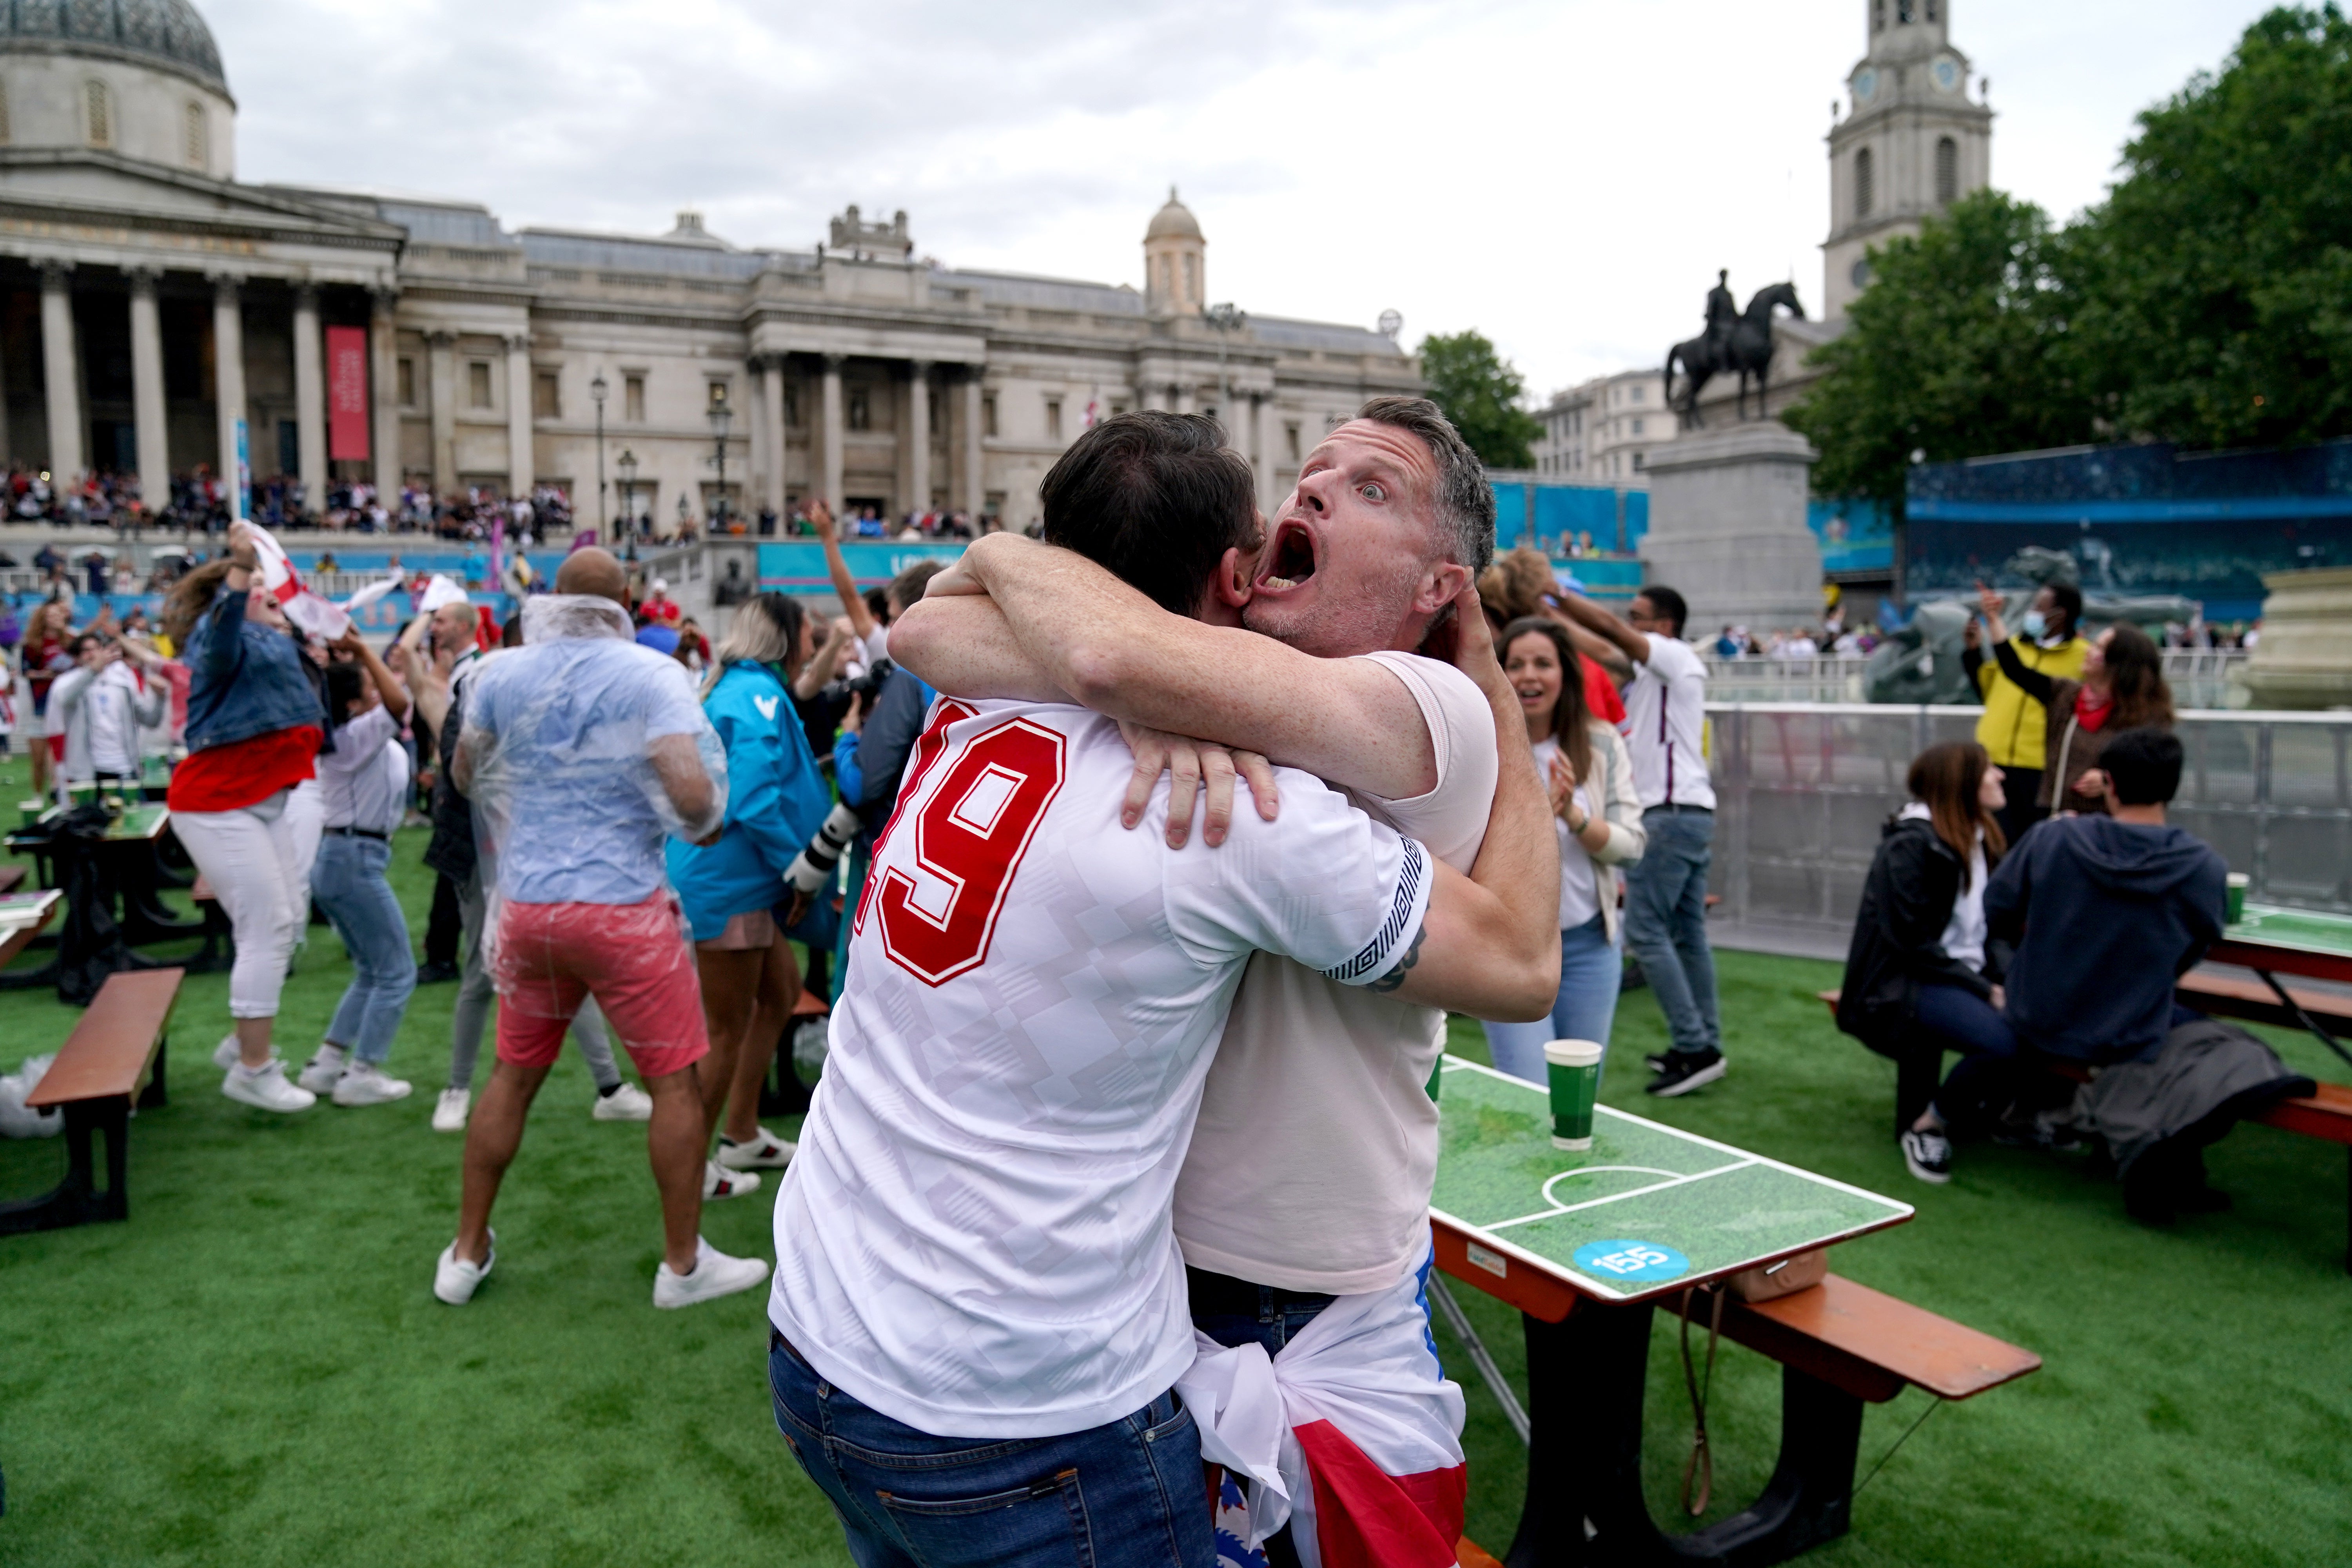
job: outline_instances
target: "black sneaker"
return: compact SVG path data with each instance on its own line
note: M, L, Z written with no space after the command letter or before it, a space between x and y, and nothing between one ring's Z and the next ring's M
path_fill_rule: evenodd
M1644 1087L1647 1093L1663 1098L1678 1096L1724 1078L1727 1065L1722 1054L1715 1049L1700 1053L1671 1053L1653 1081Z
M1643 1059L1649 1070L1654 1074L1665 1073L1674 1059L1670 1053L1661 1053L1646 1056Z
M1951 1150L1949 1142L1943 1132L1911 1130L1904 1132L1898 1141L1911 1175L1921 1181L1936 1184L1948 1184L1950 1177Z
M418 967L415 984L421 985L452 982L459 978L459 969L456 964L442 963L430 963Z

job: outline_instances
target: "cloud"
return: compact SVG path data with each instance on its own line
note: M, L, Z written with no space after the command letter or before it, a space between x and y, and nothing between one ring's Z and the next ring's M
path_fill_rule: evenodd
M844 206L908 211L919 249L950 264L1135 282L1143 226L1174 181L1209 236L1212 293L1256 311L1370 323L1387 307L1405 314L1406 338L1475 325L1496 339L1541 392L1600 371L1651 362L1692 331L1717 266L1741 292L1792 274L1810 307L1819 303L1830 103L1863 47L1863 0L1656 0L1260 1L1115 8L1055 0L983 6L909 0L836 6L699 0L203 0L239 100L241 177L416 190L486 203L507 223L660 233L688 205L736 244L806 247ZM1995 181L2063 214L2098 196L2135 112L2218 60L2260 6L2250 0L1975 0L1960 12L1957 41L1996 84Z

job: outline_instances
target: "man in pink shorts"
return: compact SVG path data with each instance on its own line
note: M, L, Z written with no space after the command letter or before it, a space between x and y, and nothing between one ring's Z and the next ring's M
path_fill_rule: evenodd
M575 552L557 573L556 593L526 602L523 647L490 657L471 679L452 780L474 802L488 898L489 968L500 997L495 1072L467 1126L459 1232L436 1266L435 1295L453 1306L467 1303L496 1259L489 1215L535 1097L583 999L593 994L617 1040L628 1049L653 1101L647 1149L664 1214L665 1252L653 1289L656 1307L680 1307L761 1285L769 1265L719 1253L698 1236L706 1137L696 1065L708 1052L696 968L679 907L665 882L664 837L715 837L726 808L724 752L699 707L684 667L633 642L622 565L604 550Z

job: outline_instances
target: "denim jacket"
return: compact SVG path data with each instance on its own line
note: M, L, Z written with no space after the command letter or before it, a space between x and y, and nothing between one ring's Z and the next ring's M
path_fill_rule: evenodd
M191 752L247 740L257 735L308 725L325 729L325 711L295 641L284 633L248 622L246 594L224 587L191 631L183 657L191 672L185 739Z

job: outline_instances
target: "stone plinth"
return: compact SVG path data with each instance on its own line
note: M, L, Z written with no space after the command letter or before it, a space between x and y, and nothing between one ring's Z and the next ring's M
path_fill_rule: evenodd
M1668 585L1681 593L1691 607L1685 636L1705 641L1726 624L1745 625L1754 629L1818 624L1822 613L1822 569L1818 542L1808 525L1809 474L1818 454L1803 437L1775 420L1685 433L1650 456L1650 529L1640 545L1645 581Z
M2352 567L2265 574L2263 580L2269 592L2263 606L2261 637L2242 674L2252 708L2277 710L2323 710L2352 706Z

